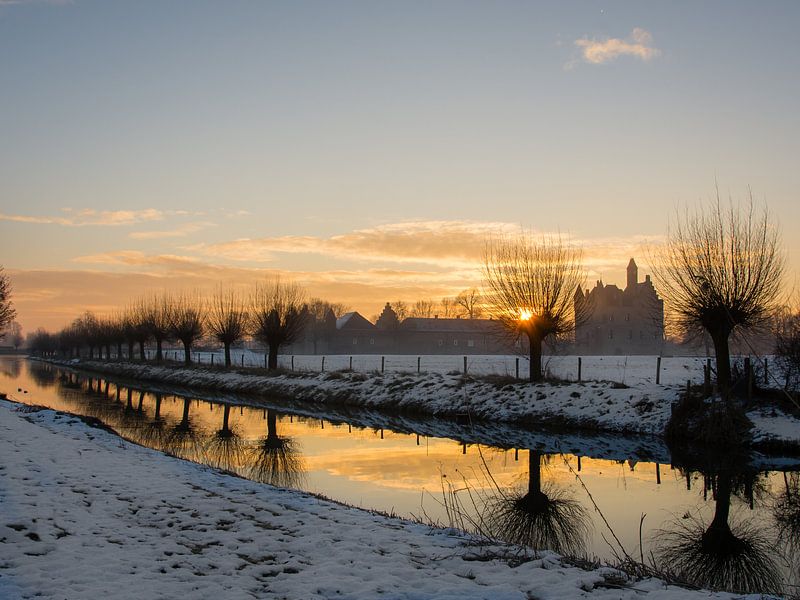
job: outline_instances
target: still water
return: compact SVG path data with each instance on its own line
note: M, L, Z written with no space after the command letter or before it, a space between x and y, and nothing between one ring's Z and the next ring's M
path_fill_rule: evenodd
M559 434L507 426L415 418L358 410L317 407L265 398L204 395L202 399L184 390L123 381L14 357L0 357L0 389L16 400L97 418L134 442L268 484L304 490L357 506L444 525L451 525L534 546L552 548L564 553L613 560L625 555L659 563L700 584L741 591L798 591L800 535L800 465L796 460L753 456L733 457L730 464L702 467L705 461L675 455L658 439L636 436Z

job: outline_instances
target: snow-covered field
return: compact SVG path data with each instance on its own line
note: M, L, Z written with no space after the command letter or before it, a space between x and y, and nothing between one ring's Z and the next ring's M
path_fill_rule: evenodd
M464 355L351 355L279 355L279 367L291 370L310 372L352 370L363 373L374 372L416 372L445 373L464 371ZM656 372L659 365L659 356L581 356L581 380L586 381L610 381L631 385L656 382ZM518 366L520 378L527 378L529 367L528 358L524 356L506 355L467 355L467 373L478 375L516 376ZM660 384L685 385L688 380L700 384L703 380L703 367L706 363L707 358L692 356L660 357ZM545 356L543 362L548 374L569 381L578 381L578 356ZM264 354L250 350L233 349L231 355L234 366L263 367L265 359ZM224 363L224 355L221 351L211 352L196 352L192 354L193 361L207 365L219 365ZM167 350L165 356L171 360L183 361L183 351ZM154 351L148 351L148 357L154 357Z
M0 400L0 598L11 600L36 597L65 599L106 598L372 598L415 599L638 598L645 595L650 599L729 598L733 596L669 587L654 578L619 586L610 569L583 571L546 552L536 555L507 547L474 545L467 537L451 530L438 530L350 508L305 494L261 485L132 445L105 431L88 427L76 418L48 410L34 412ZM493 558L494 553L534 559L517 564Z

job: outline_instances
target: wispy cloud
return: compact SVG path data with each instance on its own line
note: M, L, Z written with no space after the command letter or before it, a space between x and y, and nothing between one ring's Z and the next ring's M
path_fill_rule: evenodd
M215 226L215 223L204 221L202 222L190 222L170 230L142 231L132 232L128 234L131 239L154 239L177 238L181 238Z
M188 248L204 255L248 262L273 262L278 254L315 254L359 261L381 261L405 263L439 263L443 261L456 264L473 263L481 258L486 239L492 235L520 230L519 225L508 223L457 221L422 221L389 224L367 229L362 229L331 237L287 236L253 239L242 239L214 244L199 244Z
M41 224L54 224L64 226L113 226L130 225L144 222L164 220L165 212L152 208L137 210L100 211L93 209L80 209L62 208L63 216L34 216L0 213L0 220L24 223Z
M662 51L652 45L653 40L651 32L641 28L634 28L630 36L624 39L616 38L590 39L586 37L574 41L574 45L579 49L582 61L591 64L606 64L622 56L630 56L646 62L651 60L661 55ZM576 61L572 61L567 67L574 66Z

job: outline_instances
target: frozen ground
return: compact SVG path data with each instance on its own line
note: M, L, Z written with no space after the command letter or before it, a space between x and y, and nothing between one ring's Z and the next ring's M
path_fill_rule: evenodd
M66 599L103 598L362 598L423 599L630 598L670 599L689 598L727 598L731 595L679 589L651 579L618 586L609 569L586 571L568 565L557 556L546 552L518 565L491 557L495 553L524 555L514 549L471 545L467 538L451 530L438 530L350 508L304 494L257 484L124 442L112 434L89 427L76 418L48 410L24 412L10 402L0 401L0 598L12 600L36 597Z
M591 381L560 384L519 382L507 378L494 380L461 375L454 372L402 372L368 373L335 371L323 373L299 372L276 375L260 375L252 372L195 367L187 369L172 365L90 361L82 360L77 366L134 380L146 380L218 391L280 396L302 402L337 405L348 405L451 417L469 416L473 419L520 424L554 424L604 431L661 435L670 417L672 404L680 395L682 386L642 382L646 378L631 367L631 380L640 382L629 386L607 381ZM782 441L793 443L800 441L800 420L776 410L753 412L756 429L753 433L759 442Z

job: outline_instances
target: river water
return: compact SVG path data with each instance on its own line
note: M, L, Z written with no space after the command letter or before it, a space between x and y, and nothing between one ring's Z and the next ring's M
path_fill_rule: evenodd
M11 356L0 357L0 390L18 401L97 418L128 440L190 460L225 469L264 483L304 490L356 506L443 525L453 525L516 542L609 561L627 555L676 570L697 583L745 591L798 592L800 535L800 461L759 455L736 457L722 465L672 452L661 440L651 437L557 433L499 425L416 418L361 410L339 409L247 396L203 394L151 384L123 381Z

